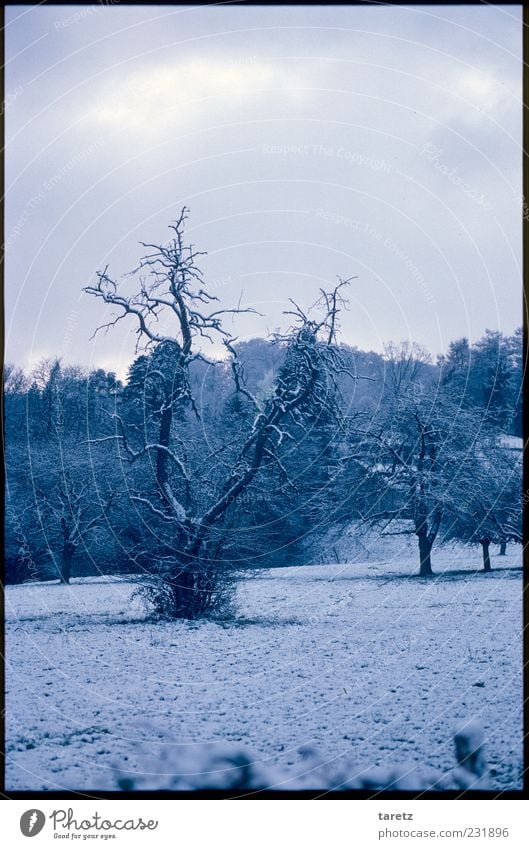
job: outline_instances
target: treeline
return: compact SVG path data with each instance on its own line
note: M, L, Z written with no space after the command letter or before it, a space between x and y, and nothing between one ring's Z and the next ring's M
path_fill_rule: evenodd
M355 521L380 527L381 533L415 533L423 529L421 567L425 575L429 570L429 554L436 538L488 543L519 539L520 470L515 438L521 434L522 333L507 336L489 331L471 347L465 338L452 343L434 365L426 352L415 345L387 345L384 355L339 345L343 370L335 375L340 401L340 419L321 410L308 415L303 427L285 437L280 456L281 464L265 462L259 482L233 499L223 531L222 559L236 565L280 565L304 562L330 524ZM142 571L149 568L142 550L151 548L155 514L141 502L145 481L155 471L156 459L144 446L157 443L167 385L175 378L170 346L161 345L132 362L125 384L104 369L89 371L44 359L29 375L9 364L4 373L5 435L7 480L5 526L7 582L81 575ZM253 405L234 386L231 361L209 364L197 359L190 365L190 394L197 409L179 410L170 428L194 484L208 491L229 467L253 422ZM286 343L257 339L235 345L247 391L264 402L285 359ZM422 488L425 500L422 506L415 496ZM192 486L182 475L182 486Z

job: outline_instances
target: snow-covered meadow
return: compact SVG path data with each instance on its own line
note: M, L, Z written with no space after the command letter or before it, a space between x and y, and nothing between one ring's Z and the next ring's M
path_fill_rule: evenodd
M69 587L46 583L7 587L6 677L7 783L8 790L116 790L119 773L145 772L148 763L165 763L164 773L183 751L191 760L194 745L214 741L246 746L266 764L302 769L302 750L311 747L329 762L346 757L362 767L399 763L446 771L454 766L452 728L466 717L479 718L485 730L487 759L494 789L520 789L522 766L522 620L520 552L512 545L506 557L493 556L491 574L480 573L479 551L446 548L435 551L435 580L411 577L417 568L415 549L403 547L398 556L355 563L268 570L240 583L237 616L219 623L153 621L137 599L130 601L134 586L127 580L103 578L75 579ZM163 788L163 775L154 782Z

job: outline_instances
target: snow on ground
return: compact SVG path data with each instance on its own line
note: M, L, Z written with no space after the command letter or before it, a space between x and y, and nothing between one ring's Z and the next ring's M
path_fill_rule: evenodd
M351 758L361 767L407 762L445 771L454 767L452 733L458 719L477 717L484 725L494 788L521 788L522 754L522 625L520 552L511 546L507 557L493 556L493 573L479 573L479 551L439 549L434 557L435 580L410 577L417 569L415 550L404 547L385 561L274 569L240 583L238 616L224 623L151 621L138 601L129 601L134 585L121 579L76 579L68 588L49 583L7 587L6 690L7 729L6 786L8 790L115 789L118 770L142 771L150 756L167 755L206 741L236 741L256 752L267 764L298 765L300 747L314 746L325 759Z

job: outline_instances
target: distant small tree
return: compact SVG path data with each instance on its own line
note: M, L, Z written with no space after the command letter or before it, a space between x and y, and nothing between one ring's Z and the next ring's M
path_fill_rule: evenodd
M354 449L347 461L357 465L361 479L358 488L358 512L363 523L380 528L385 535L413 534L417 537L419 553L419 576L432 576L431 554L434 543L438 538L450 504L454 496L452 483L460 468L465 464L467 446L473 437L467 413L451 400L450 394L431 382L428 370L429 359L419 350L405 346L398 352L392 347L386 355L385 391L378 411L361 426L354 424L351 435Z
M89 470L76 469L74 473L68 468L63 468L58 474L54 484L45 490L38 486L36 492L36 502L41 523L44 527L52 559L56 559L54 548L58 548L58 568L60 582L67 585L70 581L75 554L79 547L87 547L91 539L107 525L109 510L116 495L116 491L108 491L104 494L96 486Z
M468 545L480 545L482 550L483 568L486 572L491 571L490 544L504 544L509 541L522 543L522 505L521 454L505 446L495 434L486 431L475 440L469 457L470 461L460 468L453 481L453 496L450 502L444 536L445 540L456 540Z

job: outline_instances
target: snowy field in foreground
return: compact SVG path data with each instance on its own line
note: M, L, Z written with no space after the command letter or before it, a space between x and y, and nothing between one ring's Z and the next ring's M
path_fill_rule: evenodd
M486 752L494 787L516 789L522 785L522 626L520 553L512 546L507 557L492 557L492 574L470 572L479 566L479 551L437 550L434 554L435 581L408 577L417 567L415 550L388 561L271 570L241 584L237 618L223 624L150 622L138 601L130 603L131 583L107 578L74 580L70 587L36 583L7 588L6 684L7 734L7 790L115 789L116 769L136 770L146 757L173 747L213 741L237 741L257 752L266 763L297 764L300 746L315 746L324 758L353 757L360 767L397 762L413 762L443 771L454 767L452 733L455 720L472 716L481 720L487 737Z

